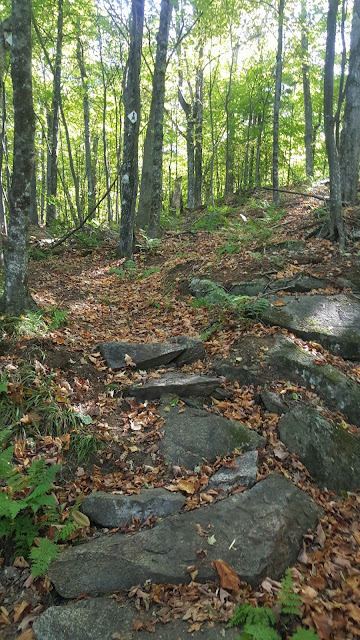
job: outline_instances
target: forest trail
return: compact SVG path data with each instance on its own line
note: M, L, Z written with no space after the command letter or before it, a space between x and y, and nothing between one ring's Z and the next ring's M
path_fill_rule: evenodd
M111 237L100 247L60 248L56 256L31 262L31 289L39 305L57 305L68 313L67 326L55 328L40 339L24 334L1 358L1 368L37 361L55 372L60 400L92 420L82 428L83 441L91 435L97 444L81 462L68 434L51 434L16 447L17 462L24 467L38 454L64 463L55 492L66 513L79 497L115 492L117 516L126 503L125 521L96 520L98 505L84 506L93 526L82 531L90 540L64 552L50 567L49 578L30 580L28 567L9 567L2 580L8 594L5 602L10 623L2 629L4 640L28 632L27 640L63 639L71 630L73 640L127 638L237 637L238 632L223 629L237 602L274 605L278 580L291 565L295 587L303 601L303 626L310 625L323 640L355 639L360 634L359 525L359 470L351 470L359 442L360 370L357 338L359 243L352 241L341 256L330 242L309 236L322 214L311 210L310 200L287 196L284 216L276 218L266 202L254 202L205 219L188 233L168 233L160 246L140 253L127 265L113 257L115 247ZM179 335L193 339L194 357L179 362L137 364L137 354L126 352L124 366L109 368L102 345L111 342L172 345L178 355ZM264 295L272 303L257 320L239 319L233 308L200 304L191 289L193 280L214 282L231 296ZM307 329L290 306L304 300L313 307L311 318L327 300L334 310L322 332L319 313ZM220 427L193 438L197 423L207 426L210 418L234 435L234 421L251 436L249 446L236 434L235 440L213 437ZM237 589L226 589L210 561L223 560L238 573L242 581ZM13 619L11 609L26 600L36 619L33 630ZM350 317L346 341L341 343L333 317L338 303L342 319ZM85 592L93 596L64 607L60 596L74 600ZM197 383L210 379L210 388L194 391ZM315 443L319 456L309 456L309 442ZM293 436L300 431L304 435L308 424L308 442ZM158 509L168 509L175 495L179 501L166 513ZM170 499L160 498L154 491L166 491ZM113 600L101 595L115 590ZM163 544L161 561L154 562ZM349 305L356 319L346 314Z

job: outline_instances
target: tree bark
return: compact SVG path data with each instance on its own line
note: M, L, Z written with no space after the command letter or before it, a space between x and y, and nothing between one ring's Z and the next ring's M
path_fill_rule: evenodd
M196 71L195 94L194 112L195 128L195 145L194 168L195 177L194 190L194 202L195 206L200 206L202 203L202 154L203 132L203 91L204 77L202 61L203 57L203 48L201 45L199 53L199 62Z
M167 55L170 23L173 5L171 0L162 0L161 5L155 64L153 76L150 112L144 147L143 164L137 220L137 226L148 230L150 237L157 237L159 229L160 214L162 205L162 170L163 148L163 126L165 91L165 78L167 63Z
M354 204L357 200L357 195L359 172L360 150L360 0L354 0L350 47L349 68L345 91L345 97L346 99L340 143L341 190L342 194L342 200L350 204Z
M335 137L335 127L333 111L334 75L335 48L337 15L339 0L329 0L329 7L327 19L327 31L326 52L324 74L324 126L326 146L329 167L330 179L329 233L331 240L339 239L339 248L343 251L345 242L342 211L340 169L338 153Z
M305 0L302 0L301 11L301 42L303 59L302 66L303 91L304 103L305 129L304 141L305 145L306 163L306 174L308 178L312 178L314 173L313 158L314 158L313 139L314 134L313 130L312 113L312 102L309 75L309 68L308 59L309 55L308 36L306 20L307 19L306 6Z
M57 198L57 178L58 150L59 119L61 96L61 68L62 54L63 32L63 0L58 0L58 11L57 34L56 51L53 82L53 93L51 111L51 115L49 119L48 136L49 144L47 158L47 203L46 220L48 224L57 217L56 196Z
M120 257L132 258L133 253L133 243L136 201L138 182L138 144L140 117L140 74L144 10L144 0L132 0L130 31L130 43L129 54L124 81L124 123L123 142L121 206L120 251Z
M96 177L93 172L93 166L91 148L90 123L90 106L89 101L88 78L85 66L83 47L80 38L80 25L78 25L77 48L77 58L81 76L81 80L83 95L83 107L84 129L85 155L87 184L88 188L87 207L88 214L94 209L96 202L96 196L95 189Z
M12 32L11 73L13 88L14 123L13 171L10 193L8 252L6 264L3 303L3 309L6 313L19 316L28 308L34 306L28 290L28 231L30 211L30 198L31 180L34 158L34 144L35 118L33 106L32 83L32 66L31 62L32 54L31 29L31 0L12 0Z
M285 0L279 0L278 9L278 38L276 62L275 83L274 108L273 123L273 165L272 169L273 179L273 199L276 204L279 203L280 198L278 188L279 190L279 125L280 103L281 95L282 73L282 59L283 37L283 25Z

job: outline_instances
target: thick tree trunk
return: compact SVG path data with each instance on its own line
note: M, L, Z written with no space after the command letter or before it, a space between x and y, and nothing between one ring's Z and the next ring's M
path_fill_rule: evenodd
M304 137L306 160L306 173L307 177L312 178L314 173L313 160L314 155L313 150L313 138L314 134L313 130L312 113L312 102L310 85L308 57L309 57L308 37L306 21L306 4L305 0L302 0L301 17L301 42L303 58L302 70L304 105L305 127L305 133Z
M138 144L140 117L140 73L144 11L144 0L132 0L130 32L130 46L126 72L124 82L124 123L122 173L121 206L120 249L120 257L132 258L133 253L133 243L136 201L138 182Z
M273 165L272 169L273 179L273 199L276 204L279 203L280 198L278 188L279 190L279 125L280 103L281 95L282 73L282 59L283 37L283 24L285 0L279 0L278 9L278 40L276 61L275 84L274 106L273 125Z
M105 176L107 193L107 218L110 225L113 221L113 217L110 186L111 182L110 170L107 149L108 145L106 127L107 98L108 83L106 76L102 53L102 39L101 32L99 32L99 42L100 58L103 88L102 124L103 155L104 161Z
M30 209L30 198L31 180L34 158L34 144L35 118L33 106L32 85L32 67L31 62L32 54L31 31L31 0L12 0L12 31L11 74L13 87L14 127L13 169L10 198L8 250L6 263L3 305L3 309L6 313L18 316L34 304L29 294L28 285L28 232Z
M329 0L329 7L327 19L327 32L326 53L324 73L324 124L326 147L329 167L330 179L330 199L329 222L329 235L332 240L339 239L339 248L343 251L345 242L342 211L340 169L338 153L335 137L333 108L334 74L335 46L337 15L339 0Z
M341 184L342 200L353 205L357 200L357 195L359 172L360 150L360 0L354 0L354 3L351 36L348 79L346 83L345 94L346 100L343 121L343 128L341 133L340 150Z
M143 163L137 219L137 227L148 230L150 237L157 237L159 229L160 214L162 205L162 169L163 147L163 126L165 91L165 78L167 62L167 54L170 24L173 5L171 0L162 0L160 15L155 64L153 76L151 105L144 146Z
M87 216L93 211L96 201L95 185L96 179L93 173L93 166L91 150L90 121L90 106L89 101L88 78L85 66L83 47L80 38L80 25L78 25L77 50L77 58L80 71L83 96L83 107L84 129L85 156L87 184L88 188L87 199Z
M185 100L179 87L178 94L179 101L186 117L186 132L187 154L187 184L188 188L187 201L187 207L190 209L194 208L195 204L195 172L194 153L195 149L194 142L194 129L195 125L193 115L193 110L192 105Z
M226 159L225 182L225 196L233 195L234 190L234 140L235 128L234 115L230 109L231 96L233 81L233 76L236 68L239 49L239 45L237 44L232 48L231 65L230 63L229 77L225 101L226 125Z
M53 93L51 111L51 115L49 119L48 136L49 142L47 158L47 207L46 218L48 224L57 217L56 196L57 198L57 176L59 119L61 96L61 69L62 53L63 31L63 0L58 0L58 13L57 34L56 51L53 84Z

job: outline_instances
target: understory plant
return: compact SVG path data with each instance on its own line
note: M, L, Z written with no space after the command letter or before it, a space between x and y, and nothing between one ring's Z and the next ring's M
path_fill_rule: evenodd
M200 280L194 279L191 283L193 290L196 290L198 296L190 305L194 307L206 306L211 307L217 307L223 310L227 310L233 313L239 321L248 318L254 318L260 315L267 308L269 304L266 299L261 297L241 296L237 296L229 294L225 290L209 280Z
M242 632L238 640L281 640L281 637L274 627L276 621L274 612L270 608L265 606L259 607L253 607L248 604L243 604L235 608L235 612L228 624L229 627L238 626L242 625ZM285 576L281 582L281 589L277 598L277 604L280 610L280 615L286 615L301 616L301 608L302 602L300 596L293 591L293 584L290 569L286 569ZM311 629L300 628L291 636L291 640L319 640L318 635Z
M44 458L32 462L26 473L22 473L17 466L13 464L14 447L6 445L11 435L11 431L3 429L0 433L0 476L3 485L0 489L0 538L10 539L14 547L15 556L23 556L31 561L31 572L34 577L44 574L52 558L58 557L59 551L56 542L67 539L72 532L79 528L78 524L69 519L64 526L60 525L60 510L56 503L52 490L55 477L60 465L48 466ZM53 541L47 538L44 534L50 525L58 525Z
M67 392L57 380L57 374L44 366L35 359L33 363L26 361L19 361L6 371L0 371L0 427L15 430L29 430L44 435L58 436L68 432L83 423L88 424L92 422L91 418L73 410Z

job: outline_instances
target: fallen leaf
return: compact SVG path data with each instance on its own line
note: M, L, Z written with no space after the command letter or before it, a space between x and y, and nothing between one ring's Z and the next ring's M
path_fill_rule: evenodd
M135 620L133 624L133 629L134 631L138 631L143 628L143 622L139 620Z
M126 365L132 367L132 368L136 367L136 365L133 361L131 357L127 354L125 354L124 358Z
M211 566L217 571L220 581L221 587L226 590L236 591L235 592L239 591L240 584L240 580L238 575L224 560L218 559L220 560L212 561Z
M195 485L199 484L197 480L196 481L181 479L178 483L178 488L188 494L194 494L198 487Z
M14 559L13 566L15 567L22 568L26 568L30 566L23 556L18 556Z
M33 630L29 628L29 629L26 630L18 636L17 635L17 640L36 640L35 637Z
M332 629L333 629L332 620L329 616L324 613L316 612L311 612L311 615L316 628L316 630L319 636L320 640L330 640Z
M76 510L75 510L73 511L72 512L72 518L75 523L81 527L89 527L90 525L90 521L88 517L84 514Z
M212 546L213 545L216 543L216 539L214 535L210 536L209 536L207 540L208 544Z
M284 302L280 300L276 300L273 304L275 304L273 305L277 307L284 306L285 306L285 302Z
M16 624L20 618L23 614L31 605L30 603L24 600L24 601L17 605L14 605L14 621Z
M360 608L354 604L353 603L349 603L346 608L350 618L355 621L355 622L360 623Z

